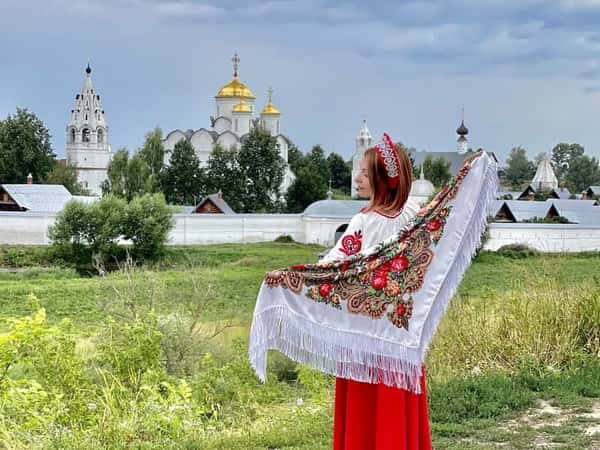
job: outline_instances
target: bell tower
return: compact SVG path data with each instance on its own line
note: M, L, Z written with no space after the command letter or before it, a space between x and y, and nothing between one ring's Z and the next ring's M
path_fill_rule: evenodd
M66 129L67 136L66 141L66 153L68 162L77 167L78 181L93 194L101 194L100 184L107 178L107 168L112 156L111 147L109 143L109 130L106 124L104 112L101 106L100 95L94 90L91 77L91 68L89 62L85 71L84 83L80 93L75 96L75 100Z

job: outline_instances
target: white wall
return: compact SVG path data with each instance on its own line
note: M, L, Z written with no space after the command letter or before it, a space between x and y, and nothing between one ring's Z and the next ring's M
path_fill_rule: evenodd
M48 227L54 222L55 216L51 214L38 214L14 212L0 212L0 244L18 244L33 245L48 244L47 233Z
M273 240L279 236L286 234L291 235L295 241L331 246L335 243L335 232L338 227L349 222L347 218L315 218L303 217L299 214L239 214L235 215L205 214L192 215L178 214L175 218L176 224L170 234L169 243L174 245L191 244L260 242ZM485 249L496 250L504 245L516 243L522 243L541 251L551 252L600 250L600 227L588 227L566 224L536 224L492 223L489 228L490 237L485 245ZM0 212L0 244L48 244L47 229L54 221L54 215L14 212Z
M490 250L496 250L507 244L522 243L532 248L545 252L571 252L600 250L600 225L596 227L568 224L556 224L494 223L489 226L490 237L483 248Z
M291 235L295 241L304 242L305 236L301 216L294 214L283 214L279 215L269 214L239 214L233 215L211 214L200 214L192 215L181 214L175 215L176 223L170 234L169 244L195 244L241 242L254 242L271 241L280 236L286 234Z

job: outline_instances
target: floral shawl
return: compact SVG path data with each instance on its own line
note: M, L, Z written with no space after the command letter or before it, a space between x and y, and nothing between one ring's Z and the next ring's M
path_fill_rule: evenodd
M419 378L427 349L439 322L477 248L486 225L486 211L496 192L498 182L495 162L489 155L480 151L468 157L455 177L445 185L429 204L420 210L412 221L395 235L375 246L340 260L300 265L267 273L258 295L250 334L249 355L251 364L262 381L266 380L266 357L268 349L277 349L296 361L307 364L320 371L340 377L364 382L379 383L420 392Z

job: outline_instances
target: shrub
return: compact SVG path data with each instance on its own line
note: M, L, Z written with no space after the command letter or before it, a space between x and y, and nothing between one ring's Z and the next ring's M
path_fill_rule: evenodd
M514 259L520 259L524 258L538 255L539 251L530 247L525 244L515 243L517 244L510 244L500 247L497 251L497 253L503 256Z
M292 236L285 234L283 235L281 235L276 238L275 238L274 242L281 243L293 243L295 242Z
M153 259L161 255L164 249L164 245L168 237L169 230L173 227L174 223L171 210L166 203L162 194L146 194L142 196L134 198L129 204L125 212L122 227L123 236L128 239L133 243L134 256Z
M68 262L78 265L89 265L93 262L102 265L113 259L121 259L124 253L123 249L117 246L122 239L130 240L133 245L132 254L141 258L155 258L161 254L170 229L174 223L171 211L160 194L146 194L136 198L129 203L122 199L109 195L91 204L86 204L76 201L70 201L58 215L54 225L50 227L49 236L57 256Z

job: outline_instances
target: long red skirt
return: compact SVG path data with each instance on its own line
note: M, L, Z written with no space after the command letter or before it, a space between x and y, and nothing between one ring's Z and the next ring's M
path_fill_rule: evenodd
M371 384L336 378L333 446L333 450L431 450L431 444L424 372L421 379L422 394L416 394L409 391L380 384Z

